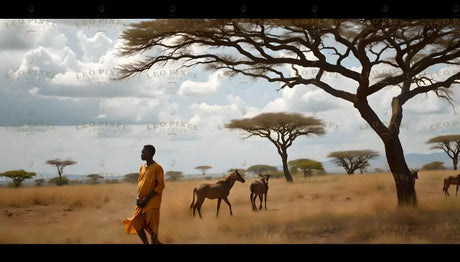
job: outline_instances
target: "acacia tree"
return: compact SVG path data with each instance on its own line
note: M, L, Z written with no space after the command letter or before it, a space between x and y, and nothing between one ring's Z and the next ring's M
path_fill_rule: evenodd
M453 166L453 170L457 170L458 161L460 160L460 134L456 134L452 135L445 135L434 137L430 139L425 143L430 144L435 144L430 148L433 149L440 149L444 151L452 160Z
M290 161L289 160L288 165L289 165L291 170L295 172L295 171L299 170L303 172L304 177L312 176L313 174L312 170L325 171L323 166L322 163L314 160L308 159L298 159Z
M277 167L276 166L272 166L263 164L257 164L259 165L254 165L246 169L248 170L245 171L257 173L258 175L262 175L264 172L277 171Z
M225 125L226 128L243 130L249 134L246 138L253 136L258 136L267 139L274 144L281 158L283 167L283 172L287 182L293 182L289 169L288 162L288 154L287 150L292 144L295 139L300 136L314 135L321 135L325 133L324 127L324 123L320 120L314 117L307 117L297 113L276 112L274 113L262 113L252 118L242 119L233 119L230 123Z
M352 150L348 151L338 151L330 153L328 157L334 158L333 161L339 166L344 168L347 174L352 175L357 170L363 170L369 166L368 161L373 158L379 156L378 152L370 150Z
M89 183L93 184L97 184L99 183L99 179L103 179L105 177L99 174L90 174L88 175L87 175L89 182Z
M195 167L195 169L200 170L203 177L206 178L206 174L207 170L212 169L212 166L203 165Z
M123 177L123 181L134 184L138 183L139 173L135 172L131 173L129 173L124 175Z
M33 172L28 172L24 170L10 170L12 171L7 171L3 173L0 174L0 176L11 178L15 187L17 188L21 186L21 184L24 180L29 179L35 176L37 174Z
M444 170L448 169L444 166L444 162L440 161L434 161L432 162L431 162L422 166L421 170Z
M36 186L40 187L40 186L46 182L47 181L43 178L38 178L40 179L36 179L35 182Z
M51 160L45 161L47 162L45 163L56 166L58 173L59 179L59 183L58 181L57 185L62 185L62 178L63 170L66 166L75 164L78 162L71 160L66 160L55 159Z
M177 181L183 178L184 178L183 172L179 171L167 171L165 174L166 177L168 177L169 181Z
M407 20L385 19L273 19L269 20L259 19L246 20L240 19L228 19L158 20L136 23L122 33L121 37L124 42L120 50L120 56L145 55L135 62L120 65L118 79L122 79L156 66L164 66L169 62L179 62L185 67L192 67L198 65L206 65L208 69L228 71L232 74L241 74L280 83L282 88L292 88L298 85L313 85L333 96L349 102L383 142L388 165L395 182L398 205L417 205L415 186L415 178L408 168L399 136L400 128L403 117L403 106L414 97L431 92L451 102L448 90L456 84L460 78L460 71L448 69L459 64L460 48L459 24L454 21L414 19ZM397 90L391 101L391 116L386 125L368 100L370 96L377 96L387 89ZM329 73L334 73L354 83L346 86L332 86L324 76ZM305 75L301 70L316 69L316 73ZM146 50L151 50L155 55L147 55Z

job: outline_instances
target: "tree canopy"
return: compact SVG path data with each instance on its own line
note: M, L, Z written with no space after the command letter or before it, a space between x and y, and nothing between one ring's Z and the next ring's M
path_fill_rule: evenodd
M134 184L138 182L139 173L135 172L130 173L126 174L123 177L123 179L125 182L132 183Z
M99 174L93 173L95 174L88 174L87 177L89 178L89 182L93 184L95 184L99 183L99 179L103 179L105 177Z
M68 160L52 159L54 160L50 160L46 161L47 164L54 165L58 166L63 167L70 165L76 164L77 162L72 160Z
M292 172L296 172L298 170L302 171L302 172L305 177L314 175L313 174L313 170L324 171L324 168L322 163L317 161L305 158L299 158L301 159L296 159L288 162L289 166L292 171Z
M324 168L322 163L314 160L309 159L305 159L301 158L303 159L298 159L290 161L288 163L292 172L296 172L298 170L302 171L305 177L313 175L313 170L324 171Z
M246 169L246 171L251 172L257 173L259 175L264 174L262 173L273 171L277 171L277 167L276 166L272 166L263 164L256 164L258 165L253 165Z
M184 177L183 172L179 171L167 171L165 174L166 177L168 177L168 180L171 181L177 181L183 178Z

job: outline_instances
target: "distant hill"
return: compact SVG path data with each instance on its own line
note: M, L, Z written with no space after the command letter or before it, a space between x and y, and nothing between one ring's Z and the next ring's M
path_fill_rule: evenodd
M452 169L453 167L452 160L446 153L442 152L436 152L438 153L424 154L420 154L414 153L406 155L406 160L408 164L411 168L420 168L424 165L430 163L434 161L439 161L444 162L444 166L448 169Z

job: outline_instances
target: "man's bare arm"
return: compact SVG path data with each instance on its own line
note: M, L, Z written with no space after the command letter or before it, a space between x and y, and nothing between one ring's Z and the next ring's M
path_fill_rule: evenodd
M158 194L155 190L151 190L153 191L146 196L146 197L141 200L137 199L136 204L140 207L144 207L152 197Z

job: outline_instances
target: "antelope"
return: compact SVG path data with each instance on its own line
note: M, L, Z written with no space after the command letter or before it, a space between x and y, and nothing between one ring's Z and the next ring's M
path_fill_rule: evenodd
M444 179L443 190L443 191L445 194L445 196L450 196L448 189L450 185L456 185L456 197L457 195L460 184L460 175L459 173L456 177L452 176L450 176Z
M218 217L221 201L222 199L229 206L230 214L232 216L232 211L231 204L227 197L236 180L244 184L245 180L236 169L233 172L228 175L222 180L219 181L214 184L204 183L194 188L193 193L193 199L190 208L193 208L193 217L197 209L200 218L202 218L201 211L201 207L203 203L206 198L211 199L217 199L217 210L216 217ZM195 194L197 199L195 203Z
M261 179L254 181L250 186L250 200L252 205L252 209L253 211L257 211L256 205L255 202L257 196L258 196L260 201L259 210L263 209L262 208L262 202L264 198L265 210L267 209L266 205L268 188L268 182L271 175L267 174L268 175L258 175L262 178Z
M418 173L419 169L410 169L411 175L416 179L418 179Z

